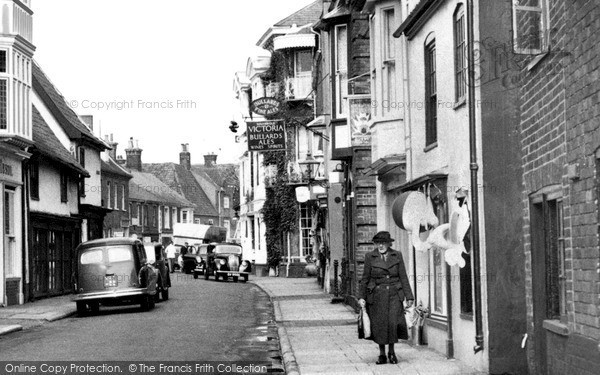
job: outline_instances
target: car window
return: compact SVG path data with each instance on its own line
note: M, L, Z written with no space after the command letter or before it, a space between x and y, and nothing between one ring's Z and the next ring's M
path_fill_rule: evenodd
M84 265L89 264L102 264L103 262L103 250L101 249L91 249L81 254L80 262Z
M108 247L107 252L108 262L115 262L132 261L132 251L131 246L119 246L117 247Z
M203 246L199 247L199 249L198 254L201 255L206 255L207 253L207 247L209 246Z
M228 245L217 245L216 249L215 250L215 254L236 254L241 255L242 253L242 248L238 246Z

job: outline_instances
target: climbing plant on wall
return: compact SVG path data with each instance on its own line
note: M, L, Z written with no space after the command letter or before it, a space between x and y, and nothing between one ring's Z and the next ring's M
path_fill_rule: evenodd
M288 233L298 230L299 213L295 195L295 187L289 185L290 177L288 173L288 164L296 160L296 127L309 122L313 119L312 103L301 101L296 102L284 101L284 84L289 71L289 60L287 55L279 50L272 53L270 68L263 74L262 79L265 86L275 83L279 88L274 95L284 102L280 113L267 119L283 119L286 125L286 151L272 151L263 153L263 167L269 167L274 166L275 176L266 176L265 180L266 192L266 199L261 212L266 229L267 259L268 267L278 267L284 253L285 239Z

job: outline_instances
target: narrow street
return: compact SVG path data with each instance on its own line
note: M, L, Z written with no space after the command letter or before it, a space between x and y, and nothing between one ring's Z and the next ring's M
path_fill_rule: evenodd
M160 361L194 360L203 361L273 361L274 365L280 364L276 327L273 323L273 308L268 298L255 284L207 281L177 272L173 275L169 301L158 303L151 312L139 312L139 306L102 307L98 315L82 317L76 316L0 338L0 361L52 360L57 361L87 360L92 361L117 361L121 360Z

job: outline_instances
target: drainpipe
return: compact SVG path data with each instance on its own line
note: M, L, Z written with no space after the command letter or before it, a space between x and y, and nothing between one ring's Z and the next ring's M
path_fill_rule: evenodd
M471 182L472 227L473 251L473 267L474 283L476 344L473 349L475 354L484 349L483 339L482 318L482 302L480 252L480 239L479 228L478 177L477 138L476 127L475 94L474 89L475 85L474 42L474 19L473 0L467 0L467 11L468 55L468 96L469 118L470 158Z

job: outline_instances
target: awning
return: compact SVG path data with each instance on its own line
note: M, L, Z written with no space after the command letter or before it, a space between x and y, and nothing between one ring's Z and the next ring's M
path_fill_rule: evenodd
M273 42L274 50L279 50L289 48L314 48L316 44L315 34L289 34L276 37Z
M406 154L400 155L392 155L381 158L372 163L372 164L363 171L363 174L367 176L381 176L393 171L397 171L399 173L404 173L405 168L406 164Z

